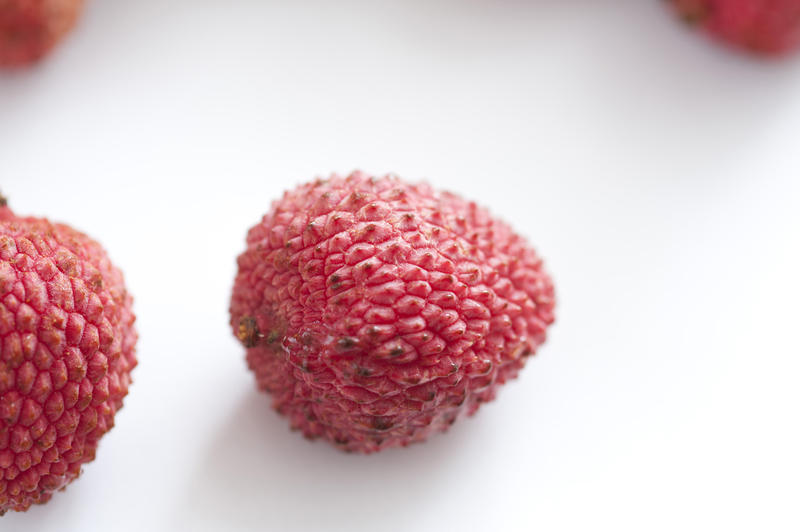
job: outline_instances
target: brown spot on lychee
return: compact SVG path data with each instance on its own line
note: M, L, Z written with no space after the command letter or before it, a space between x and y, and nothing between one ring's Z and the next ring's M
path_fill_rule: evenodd
M95 291L100 291L103 287L103 281L102 277L98 274L89 279L89 283L90 287Z
M681 19L690 26L699 25L710 17L713 12L713 6L711 2L702 2L695 0L680 0L675 2L680 12Z
M391 421L385 418L381 417L374 417L372 423L372 428L377 431L387 431L391 429L394 425Z
M257 325L255 318L248 316L240 318L237 330L237 337L246 348L251 348L255 346L262 337Z
M338 340L338 347L343 350L348 350L353 348L357 345L357 341L351 337L343 337Z

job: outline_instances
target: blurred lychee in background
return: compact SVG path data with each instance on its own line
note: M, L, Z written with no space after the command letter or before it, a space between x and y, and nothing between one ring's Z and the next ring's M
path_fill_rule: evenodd
M81 12L84 0L0 0L0 67L15 67L28 65L36 62L47 54L73 27Z

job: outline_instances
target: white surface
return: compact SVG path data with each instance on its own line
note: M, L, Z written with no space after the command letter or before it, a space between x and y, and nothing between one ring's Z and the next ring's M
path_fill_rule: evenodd
M138 315L140 365L122 413L81 478L47 505L0 520L2 531L447 530L797 530L800 470L798 420L800 257L800 61L762 64L726 52L692 36L663 12L661 3L636 0L511 0L283 1L92 1L77 32L45 63L32 71L0 75L0 184L17 211L66 221L100 239L126 274ZM324 443L307 443L269 408L267 396L259 395L226 323L229 291L245 233L284 188L319 175L356 168L429 181L486 204L531 238L556 278L559 299L558 322L547 345L493 405L423 445L368 457L341 454Z

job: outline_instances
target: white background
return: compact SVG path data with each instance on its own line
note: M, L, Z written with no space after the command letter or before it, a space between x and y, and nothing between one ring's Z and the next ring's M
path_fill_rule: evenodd
M137 303L140 363L124 408L81 478L47 505L1 519L2 531L40 531L397 530L797 530L800 470L798 421L800 358L800 60L760 63L711 45L671 18L661 2L634 0L161 1L94 0L76 32L39 68L0 75L0 184L17 212L64 220L100 239L123 270ZM366 457L347 455L294 434L257 391L227 324L227 300L246 231L285 188L310 178L355 169L421 179L479 200L523 232L544 256L558 286L558 321L546 345L499 400L425 444Z

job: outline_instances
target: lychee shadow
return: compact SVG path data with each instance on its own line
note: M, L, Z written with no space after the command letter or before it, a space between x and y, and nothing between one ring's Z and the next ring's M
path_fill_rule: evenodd
M457 424L445 435L436 435L427 442L404 449L392 449L370 456L343 453L322 441L309 442L298 433L289 431L287 420L271 410L268 397L253 390L243 393L240 402L205 453L175 510L175 528L195 531L214 530L267 529L289 532L296 530L399 530L412 528L416 516L445 498L447 484L457 480L460 463L476 452L477 442L470 442L470 431L477 429L472 419Z

